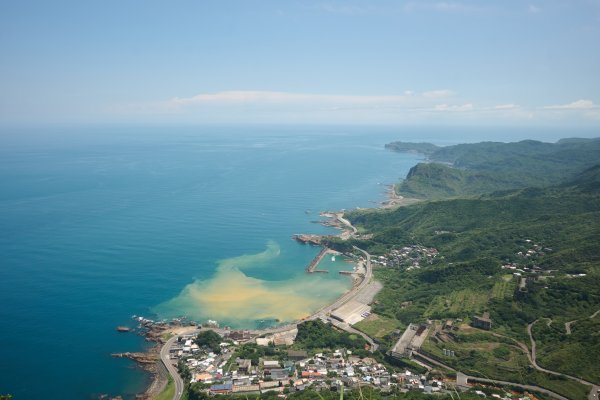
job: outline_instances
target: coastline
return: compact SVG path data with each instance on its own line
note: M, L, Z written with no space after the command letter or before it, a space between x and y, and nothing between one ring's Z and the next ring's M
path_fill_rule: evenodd
M152 322L146 325L140 325L144 330L143 335L146 341L156 343L145 352L129 352L112 354L113 357L122 357L130 359L140 368L151 375L151 382L143 393L136 395L136 398L147 400L156 398L164 389L168 382L169 372L161 359L161 351L171 336L199 329L197 325L185 326L179 321L171 321L170 324ZM351 288L340 295L337 299L313 312L310 316L274 327L252 330L253 338L265 334L293 329L296 325L305 321L322 318L349 301L370 283L372 269L370 261L370 255L363 250L356 248L355 249L365 254L365 260L356 260L356 273L351 274L352 284ZM307 267L307 273L320 272L314 269L326 254L342 254L321 244L320 239L329 236L337 236L343 240L347 240L358 235L358 231L348 220L344 218L345 210L320 212L321 216L328 219L319 222L323 225L341 230L337 235L293 235L292 237L301 242L321 246L322 250L317 256L318 261L311 271ZM373 208L389 209L414 204L421 201L420 199L406 198L396 193L394 185L386 185L385 200L379 202L379 206ZM298 239L303 236L311 239L306 241Z
M382 202L380 208L386 209L415 204L424 200L420 199L414 198L408 198L398 194L396 191L396 184L392 185L387 185L386 196L387 200Z
M146 341L154 343L149 349L144 352L130 352L112 353L111 356L115 358L126 358L135 362L136 366L146 372L150 377L150 383L143 393L136 394L136 399L145 400L155 399L164 389L168 383L169 373L165 366L161 361L160 353L163 347L170 338L198 329L196 325L183 326L181 321L175 320L169 323L159 322L144 319L140 322L138 334L144 337Z

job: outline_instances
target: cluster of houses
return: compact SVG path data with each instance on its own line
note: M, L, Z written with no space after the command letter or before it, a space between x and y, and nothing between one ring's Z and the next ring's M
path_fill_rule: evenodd
M534 243L531 239L525 239L526 245L523 247L530 247L527 249L525 249L516 253L517 256L525 258L534 258L543 256L547 253L553 251L552 248L544 247L543 245Z
M517 252L516 256L523 259L523 265L517 262L507 263L501 266L502 269L507 270L512 273L513 277L517 279L518 283L515 289L514 298L520 298L527 294L536 281L542 281L548 278L552 277L553 270L546 269L538 265L534 264L538 258L548 253L553 251L552 248L544 247L540 244L536 244L530 239L526 239L522 250Z
M385 267L404 268L408 270L419 268L424 264L431 264L433 260L438 254L438 250L434 248L429 248L419 245L404 246L400 249L395 249L382 256L374 257L371 262Z
M307 389L326 390L339 391L342 387L350 389L366 385L376 387L385 392L397 387L402 391L417 390L427 393L432 393L445 389L445 384L440 380L433 379L429 380L424 376L418 376L408 371L400 373L390 373L384 365L371 358L358 358L342 348L330 353L318 353L310 357L303 351L288 351L288 360L284 361L274 360L263 360L256 366L251 365L250 360L240 359L235 359L236 370L221 378L222 382L211 386L206 390L213 394L262 393L274 391L283 394Z
M417 376L410 372L392 373L382 364L372 358L361 358L342 348L328 353L318 353L311 356L304 350L290 350L280 355L278 359L271 357L260 358L257 366L250 359L234 358L236 342L227 341L220 344L221 350L219 355L207 348L198 346L191 335L183 336L170 349L171 358L175 361L183 361L190 372L192 384L198 382L205 384L206 392L214 395L221 394L254 394L270 392L285 394L310 388L317 390L327 389L336 391L343 387L350 389L366 385L376 387L384 391L390 391L396 387L402 391L417 390L430 393L442 390L444 386L443 382L436 380L428 380L423 376Z

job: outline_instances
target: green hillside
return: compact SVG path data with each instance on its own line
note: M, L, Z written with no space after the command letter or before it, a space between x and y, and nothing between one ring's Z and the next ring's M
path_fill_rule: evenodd
M461 318L468 322L473 316L488 311L494 323L494 332L525 343L529 341L526 325L540 318L550 318L556 322L547 327L544 322L536 325L533 333L541 335L539 360L542 366L600 383L600 367L594 358L600 353L600 340L597 333L597 320L584 320L600 308L600 174L600 164L570 176L567 181L552 186L498 191L474 197L424 202L391 210L359 210L347 214L347 218L363 232L374 234L370 240L355 240L351 242L374 254L388 256L391 250L416 245L437 249L439 254L430 264L426 263L414 269L376 268L375 275L385 284L374 307L375 312L404 324L430 319ZM496 336L480 339L487 343L476 357L461 359L461 368L470 368L496 376L548 384L556 389L565 385L528 370L526 358L517 351L506 371L491 367L486 345L491 349L501 345ZM583 319L569 336L564 331L564 322ZM517 290L520 278L530 277L525 290ZM432 351L442 350L429 342ZM504 268L510 265L522 272ZM333 239L331 245L343 245Z
M397 142L389 144L385 147L395 151L416 151L421 148L432 162L419 164L411 169L406 179L397 186L397 191L404 196L426 199L440 199L475 195L501 190L530 187L542 187L556 184L572 178L584 169L591 167L599 162L600 146L600 139L564 139L555 143L546 143L530 140L512 143L485 142L474 144L463 144L439 148L429 144L421 144Z

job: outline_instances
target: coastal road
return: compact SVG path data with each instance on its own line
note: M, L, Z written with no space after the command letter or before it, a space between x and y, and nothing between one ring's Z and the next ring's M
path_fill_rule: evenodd
M344 295L339 298L333 303L329 305L324 307L312 315L312 316L306 319L311 320L322 318L320 319L327 318L327 314L340 307L352 299L366 287L372 277L372 273L371 258L370 254L363 250L355 246L352 246L357 250L361 252L366 255L365 272L364 277L359 285L353 288L348 292Z
M178 372L177 368L171 363L169 350L173 345L177 339L181 334L175 335L166 342L162 347L160 353L160 357L162 362L173 379L175 386L175 390L173 400L180 400L183 394L184 388L185 386L183 381ZM189 334L194 332L186 332Z
M343 217L344 215L344 213L336 213L335 215L338 220L339 221L343 224L345 225L352 230L353 234L355 234L358 232L357 228L352 225L348 220Z
M359 285L337 301L323 310L313 316L313 320L315 318L325 317L327 313L332 311L354 298L369 284L372 276L372 272L371 255L367 252L353 245L353 248L363 253L366 259L365 264L365 273L363 279ZM369 336L346 323L336 321L331 318L327 318L330 322L339 328L351 333L357 334L363 337L371 346L370 352L375 352L378 347L377 343Z

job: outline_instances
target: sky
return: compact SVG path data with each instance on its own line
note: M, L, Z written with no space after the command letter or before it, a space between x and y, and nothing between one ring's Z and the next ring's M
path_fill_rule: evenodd
M302 123L335 124L547 125L600 127L600 0L491 1L424 1L359 0L337 1L252 0L178 1L57 1L0 0L0 125L62 123Z

